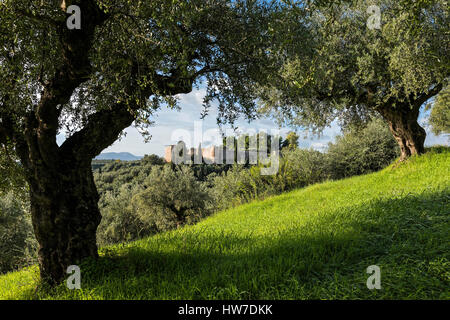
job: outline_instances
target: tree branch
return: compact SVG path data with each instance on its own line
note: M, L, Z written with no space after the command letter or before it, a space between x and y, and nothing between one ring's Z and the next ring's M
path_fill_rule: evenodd
M431 98L439 93L443 88L443 84L442 83L438 83L440 84L435 85L432 89L427 92L422 93L419 97L411 101L414 101L414 105L416 108L420 108L423 104Z
M30 10L26 10L19 8L13 8L14 12L23 17L29 18L31 20L38 23L46 23L55 27L60 27L61 23L61 22L44 15L35 14L29 11Z
M57 69L53 78L46 82L38 105L35 113L36 121L30 121L33 119L28 119L29 124L36 127L27 127L30 134L35 135L35 138L29 137L28 142L30 143L37 142L37 148L32 148L39 153L39 158L41 158L50 166L55 166L58 161L58 154L59 150L56 140L57 131L59 126L59 119L62 110L61 106L69 102L71 95L77 87L88 79L91 72L91 65L89 59L89 53L92 47L94 35L96 28L104 22L106 18L93 0L89 0L80 4L83 10L84 23L81 30L69 30L65 25L60 23L56 29L62 45L62 61L61 66Z
M88 117L88 121L84 128L74 134L66 140L60 148L60 154L65 158L74 159L78 162L90 161L102 151L116 141L122 131L131 125L135 119L134 112L138 110L140 106L136 105L127 105L124 101L113 105L110 109L101 110ZM191 92L194 78L183 77L179 76L180 70L169 76L153 75L157 82L157 86L158 94L165 95L173 95ZM149 97L153 94L151 86L146 88L140 88L142 94ZM138 89L137 84L136 87L128 88L129 92Z

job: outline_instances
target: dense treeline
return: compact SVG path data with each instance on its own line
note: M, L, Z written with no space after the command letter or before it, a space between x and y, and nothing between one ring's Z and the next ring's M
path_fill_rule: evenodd
M102 215L102 221L97 232L97 241L100 246L139 239L146 236L197 222L201 219L217 211L254 200L259 199L330 179L338 179L379 170L391 163L400 154L397 145L385 124L377 120L368 124L365 128L349 130L337 138L334 143L330 143L326 152L297 148L298 138L295 134L290 134L281 144L281 158L278 172L274 175L261 175L262 165L177 165L165 163L164 159L153 155L144 157L141 161L104 161L93 163L95 181L100 195L99 205ZM16 190L21 196L15 196L12 192L0 194L0 230L2 250L0 250L0 272L5 272L22 267L36 261L36 243L31 226L28 200L23 187Z

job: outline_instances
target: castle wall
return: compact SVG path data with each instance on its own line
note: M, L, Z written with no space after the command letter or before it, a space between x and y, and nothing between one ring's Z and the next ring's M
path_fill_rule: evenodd
M170 146L166 146L165 150L165 154L164 157L165 161L170 163L171 161L172 163L172 151L174 147L174 145L168 145Z

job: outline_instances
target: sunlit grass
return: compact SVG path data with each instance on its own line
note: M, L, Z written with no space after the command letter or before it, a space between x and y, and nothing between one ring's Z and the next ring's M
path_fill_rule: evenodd
M398 165L394 165L376 173L334 182L323 183L218 213L195 225L150 237L136 242L104 248L98 261L87 261L81 265L82 289L70 291L63 285L52 291L37 289L38 275L36 267L0 276L0 298L5 299L274 299L450 299L450 151L442 147ZM370 265L378 265L381 269L381 290L368 290L366 268Z

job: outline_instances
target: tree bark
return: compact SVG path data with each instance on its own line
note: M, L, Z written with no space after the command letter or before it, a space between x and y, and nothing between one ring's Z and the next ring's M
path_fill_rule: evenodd
M396 106L392 106L379 109L379 111L383 117L388 123L390 129L400 148L401 154L400 161L403 161L413 155L419 155L425 152L424 144L426 136L426 131L419 125L418 120L420 106L411 107L409 104L397 104Z
M94 258L98 257L96 242L96 231L101 219L98 203L99 197L94 182L89 160L83 165L62 164L57 168L41 170L38 166L34 168L36 179L31 177L30 186L31 212L34 231L39 244L39 250L38 255L41 279L44 283L52 285L59 284L67 276L66 271L68 266L78 264L84 259L90 257Z

